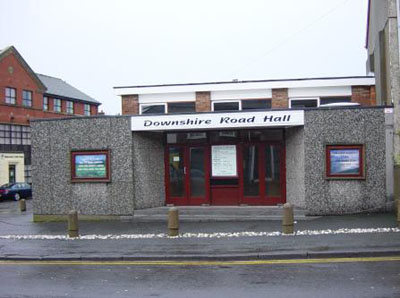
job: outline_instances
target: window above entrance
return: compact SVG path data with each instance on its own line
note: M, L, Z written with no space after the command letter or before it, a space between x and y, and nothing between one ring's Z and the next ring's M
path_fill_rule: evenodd
M166 104L141 104L140 107L140 114L164 114L166 111Z
M332 104L343 103L347 103L351 102L351 97L349 96L328 96L326 97L304 98L290 98L289 103L289 107L292 108L314 108L322 106L320 105Z
M244 99L240 100L229 100L213 101L212 104L212 111L225 111L248 110L262 110L271 109L271 99Z
M190 143L203 144L210 143L214 144L219 143L255 142L272 141L284 141L284 133L283 129L267 129L265 130L241 130L239 131L235 130L213 131L208 132L170 133L166 133L166 140L167 144L183 144Z
M170 103L162 103L140 104L140 114L175 114L194 113L195 111L195 102L174 102Z
M241 110L241 108L240 101L222 101L220 102L213 102L212 105L212 110L215 111L232 111Z

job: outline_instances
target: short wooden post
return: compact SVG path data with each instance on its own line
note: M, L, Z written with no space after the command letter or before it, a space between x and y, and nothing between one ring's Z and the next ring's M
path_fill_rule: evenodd
M294 222L293 205L289 203L285 203L283 207L283 215L282 224L283 234L293 234L294 232Z
M397 221L399 228L400 226L400 165L395 165L394 168L394 193L395 213L397 217Z
M173 207L169 209L168 216L168 235L171 236L178 236L179 234L179 210L175 207Z
M26 210L26 201L25 199L21 199L20 201L19 199L19 208L21 212L25 212Z
M400 201L397 201L397 222L399 228L400 226Z
M73 210L74 211L70 211L68 215L68 236L71 238L79 237L78 217L78 215L77 211Z

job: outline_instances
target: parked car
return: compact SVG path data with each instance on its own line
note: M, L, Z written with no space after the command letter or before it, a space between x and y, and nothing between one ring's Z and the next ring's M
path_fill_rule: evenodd
M31 198L32 196L32 190L30 185L26 183L8 183L1 186L0 187L0 199L1 201L5 199L13 199L16 201L20 200L22 198Z

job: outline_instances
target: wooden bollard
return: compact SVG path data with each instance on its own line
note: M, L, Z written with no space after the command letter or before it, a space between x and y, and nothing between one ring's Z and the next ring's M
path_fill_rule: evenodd
M283 207L283 215L282 224L283 234L293 234L294 232L294 220L293 209L293 205L289 203L285 203Z
M397 222L399 228L400 226L400 199L397 203Z
M26 210L26 201L25 199L21 199L20 201L19 199L19 208L21 212L25 212Z
M77 211L73 210L74 211L70 211L68 215L68 236L71 238L79 237L78 217L78 215Z
M178 236L179 234L179 210L175 207L173 207L169 209L168 214L168 235L171 236Z

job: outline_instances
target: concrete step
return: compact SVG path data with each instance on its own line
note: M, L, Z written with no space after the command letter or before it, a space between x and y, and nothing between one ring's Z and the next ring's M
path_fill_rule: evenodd
M180 221L251 221L276 220L281 220L282 218L283 206L178 206ZM135 210L133 218L134 221L166 221L167 219L168 211L171 207L159 207L155 208L151 208L147 209ZM305 211L300 209L295 209L294 214L295 220L303 220L314 219L318 217L309 217L305 215Z

